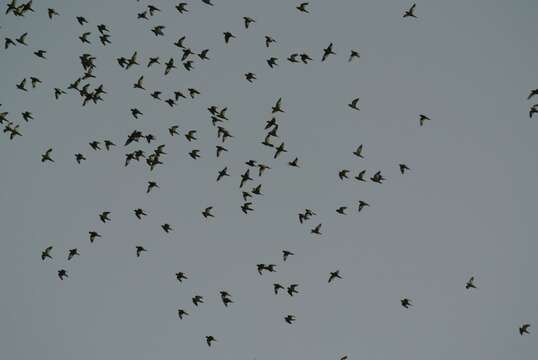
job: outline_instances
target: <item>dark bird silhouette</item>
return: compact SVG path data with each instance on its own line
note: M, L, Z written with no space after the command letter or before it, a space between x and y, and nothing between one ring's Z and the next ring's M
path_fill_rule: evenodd
M95 239L99 237L99 238L102 237L100 234L94 231L89 231L90 244L91 242L92 244L95 240Z
M190 130L185 134L185 138L190 142L193 140L197 140L197 137L196 139L195 135L197 131L195 130Z
M524 324L520 327L519 328L519 332L522 337L525 334L530 334L529 329L531 325L527 323L528 324Z
M425 121L427 121L431 120L428 116L421 114L419 116L419 122L420 126L423 126Z
M258 172L258 176L261 177L266 170L270 170L272 168L269 166L261 163L257 165L259 170Z
M86 160L85 156L82 154L79 153L75 154L75 159L78 164L80 164L82 160L83 161Z
M26 78L24 79L18 84L16 86L18 89L26 92L28 90L25 87L26 82Z
M235 38L235 36L230 32L225 32L223 33L224 37L225 43L228 44L229 40L233 38Z
M274 282L273 287L275 295L278 295L278 291L280 290L284 290L285 289L281 284L275 283Z
M106 223L106 222L111 220L110 218L110 214L112 214L108 211L106 211L99 214L99 219L100 217L101 222Z
M182 280L187 280L188 278L186 274L182 272L179 272L174 275L176 275L176 279L180 282L184 281Z
M329 279L328 278L328 283L330 283L336 279L342 279L341 275L340 274L340 270L337 270L333 272L330 272Z
M291 256L296 255L292 252L287 250L282 250L283 260L284 261L286 261L289 256Z
M79 253L77 248L73 248L75 249L71 249L68 251L68 255L67 259L68 261L72 259L75 256L80 256L80 253Z
M411 7L403 13L403 18L409 17L418 18L415 15L415 13L416 3L413 3Z
M364 179L365 173L366 175L366 170L362 170L362 172L361 170L357 176L355 176L355 178L356 180L364 182L367 180Z
M216 145L216 156L217 158L220 157L220 156L222 152L226 152L229 151L225 148L219 145Z
M212 0L202 0L202 2L208 5L209 5L213 6L214 4L210 1Z
M475 279L474 276L471 276L469 280L467 282L465 286L466 289L472 289L470 288L476 289L476 287L474 283Z
M529 111L529 117L532 118L534 114L538 113L538 104L536 104L532 106Z
M309 4L309 2L305 2L300 4L295 8L301 12L308 13L309 13L309 10L306 8Z
M255 74L250 72L244 75L247 81L250 81L248 82L252 83L254 79L255 80L257 79Z
M280 153L284 152L288 152L287 151L284 147L284 142L283 142L275 149L274 158L275 159L276 159Z
M402 175L406 172L404 171L408 171L410 170L408 166L405 164L399 164L399 168Z
M200 150L197 149L193 149L190 153L189 151L189 156L193 159L195 160L200 157L199 152Z
M293 160L289 162L288 163L289 166L294 167L301 167L298 164L298 158L296 157L295 156L294 160Z
M382 184L382 183L385 179L381 174L380 170L379 172L378 170L370 179L371 181L377 183Z
M166 233L168 234L171 231L173 231L173 228L168 223L164 223L166 224L161 225L162 230Z
M285 321L289 324L291 324L296 320L295 316L290 314L285 317Z
M359 52L355 50L351 50L350 53L348 60L348 62L354 61L352 60L355 59L356 57L356 59L360 58L360 56Z
M351 108L355 110L359 111L360 109L357 105L359 101L359 98L354 98L356 99L353 99L351 103L347 105Z
M184 12L188 12L187 6L188 4L183 2L176 5L175 7L180 14L183 14Z
M186 311L182 309L178 309L178 317L181 319L183 319L183 316L187 316L189 315Z
M136 256L139 257L140 257L142 252L147 252L147 250L142 246L136 246Z
M47 258L53 259L50 254L51 250L52 252L53 246L49 246L43 250L41 254L41 258L43 261Z
M49 19L52 19L54 15L55 16L59 16L59 14L55 9L49 8L48 11L48 15Z
M328 47L323 50L322 62L324 62L330 55L334 55L336 54L333 50L333 43L330 43Z
M535 89L531 90L527 98L527 100L529 100L533 97L538 95L538 89Z
M206 336L206 343L210 348L212 343L218 341L212 336ZM214 5L210 3L209 0L201 0L204 2L209 4L210 5Z
M38 58L45 59L48 57L44 56L48 53L44 50L36 50L38 51L34 51L34 55L38 57Z
M76 19L78 23L82 26L83 26L89 22L85 19L85 18L81 16L77 16Z
M258 185L251 190L252 193L256 195L263 195L263 193L261 191L262 184L260 184Z
M210 217L214 217L214 216L211 212L211 210L214 208L211 206L207 207L202 211L202 213L203 217L206 218Z
M221 180L222 178L226 176L230 176L227 172L228 167L226 167L224 168L218 172L218 175L216 180L217 182Z
M142 216L147 216L147 214L143 209L139 208L138 208L134 210L133 211L136 217L140 220L141 220Z
M59 276L60 280L64 280L64 278L68 278L69 277L66 270L64 269L60 269L58 272L58 278Z
M318 224L315 228L311 229L311 233L313 234L322 235L321 231L320 233L321 225L323 224L319 223L321 224Z
M285 113L284 112L281 107L282 103L282 98L279 98L275 104L272 108L272 112L273 114L279 112Z
M347 210L347 206L342 206L338 208L337 207L336 212L339 214L343 215L347 215L345 211Z
M28 34L26 31L25 33L24 33L18 38L16 38L16 41L20 44L27 46L28 44L26 42L26 38Z
M279 59L275 57L272 57L267 60L267 63L271 69L272 68L275 66L278 66L277 60Z
M367 202L360 200L359 203L358 208L358 212L361 212L362 211L364 207L368 207L370 206Z
M160 12L161 10L155 6L153 5L149 5L147 6L150 14L150 16L154 16L156 12Z
M244 23L245 28L248 29L250 25L250 24L255 23L255 20L249 17L243 17Z
M51 154L53 150L52 148L49 148L45 153L41 155L41 162L43 163L47 161L51 162L55 162L54 161L51 157Z
M408 308L411 306L413 306L410 299L406 298L402 298L401 301L401 305L405 308L407 309Z
M93 150L101 150L99 141L93 141L88 144L92 147Z
M152 181L148 181L148 185L147 188L146 193L150 193L150 191L154 188L159 188L159 186L156 182Z
M244 184L248 181L252 181L253 180L250 176L250 171L251 170L247 169L244 174L241 175L241 179L240 186L238 187L242 188Z
M348 179L348 175L349 171L348 169L343 169L339 171L338 175L340 179L341 180Z
M198 306L200 303L204 303L203 298L203 297L199 295L195 295L192 299L193 304L196 306Z
M154 34L154 35L158 37L159 36L164 36L164 32L163 31L166 27L162 25L158 25L151 29L151 30Z
M266 35L265 38L265 44L267 48L269 48L271 44L271 43L275 43L277 41L275 40L271 37L272 36Z
M248 211L254 211L254 209L250 207L253 204L250 202L246 202L241 206L241 210L242 210L244 214L248 215Z
M298 284L291 284L287 289L287 294L288 292L289 296L294 296L292 295L297 294L299 293L297 289L297 287L300 285Z

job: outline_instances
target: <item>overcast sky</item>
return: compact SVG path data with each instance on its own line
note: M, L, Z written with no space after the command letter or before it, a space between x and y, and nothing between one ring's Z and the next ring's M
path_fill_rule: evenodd
M148 1L34 1L35 12L22 17L1 14L0 38L16 38L28 31L27 44L0 50L0 112L9 111L8 120L21 124L22 137L12 140L0 133L0 223L2 246L0 253L0 357L7 359L226 359L233 360L336 359L346 354L352 359L532 359L538 354L537 222L538 184L537 147L538 117L529 120L528 90L538 88L537 4L536 0L430 0L417 3L416 19L402 19L402 12L412 4L402 0L311 0L308 14L298 12L294 1L213 0L213 8L197 0L187 0L189 13L179 14L170 0L150 2L163 10L147 20L136 20ZM91 52L97 67L90 88L104 84L103 102L82 107L79 95L72 91L55 101L53 88L65 88L82 74L78 56ZM247 190L261 182L263 195L252 199L254 211L246 217L241 211L240 176L250 158L272 166L261 178L253 168ZM278 133L288 152L273 160L273 150L261 145L274 102L282 96L285 113L278 115ZM211 105L228 108L229 152L215 158L216 133L206 109ZM163 163L151 172L143 162L123 166L125 154L140 148L150 154L158 144L166 144ZM209 62L195 59L193 72L184 71L175 41L185 34L185 44L197 52L209 47ZM192 87L202 94L194 99L181 99L174 109L148 96L160 89L163 99ZM122 147L128 134L135 129L156 135L157 141ZM178 67L165 78L163 65L145 68L149 57L159 56L162 64L173 56ZM352 179L363 168L369 177L379 169L387 179L382 185ZM273 283L300 284L296 296L273 295ZM120 145L108 152L91 150L89 141L109 139ZM307 65L290 63L285 59L293 52L307 52L315 60ZM140 65L124 71L115 58L128 57L138 50ZM15 85L33 75L44 83L24 94ZM105 23L110 30L112 45L101 46L96 25ZM301 226L296 215L307 207L319 214ZM257 263L277 264L277 272L258 275L255 268ZM230 292L235 303L225 309L218 295L222 289ZM336 55L321 63L322 50L332 41ZM51 146L55 163L40 163L41 154ZM226 166L232 176L215 183L217 171ZM329 272L339 269L343 279L327 284ZM97 214L110 210L112 222L102 225ZM189 143L182 134L196 128L198 140ZM216 218L205 220L200 211L211 205ZM40 253L51 245L53 260L41 261ZM155 37L150 28L164 24L165 37ZM339 181L338 170L351 169L350 181ZM518 326L531 322L530 335L519 336ZM465 282L474 275L478 289L465 291ZM147 180L156 180L161 188L145 193ZM81 255L68 262L66 255L70 248L78 248ZM350 48L360 51L360 60L348 63ZM406 310L399 304L402 297L410 298L415 306ZM83 45L77 37L89 30L91 45ZM190 300L197 293L206 301L196 309ZM257 20L248 30L243 29L243 15ZM146 92L131 86L143 74ZM89 230L97 231L104 236L90 245ZM296 253L284 264L281 259L282 248ZM25 124L20 113L31 110L35 119ZM274 55L280 66L270 70L265 61ZM73 154L81 152L89 159L77 166ZM149 216L137 221L134 208L143 208ZM226 46L222 33L226 30L237 36ZM181 136L171 137L167 129L177 123ZM201 159L192 161L187 152L200 148ZM145 114L136 121L129 110L135 106ZM137 259L134 246L142 245L149 251ZM263 36L270 35L278 42L266 49ZM323 223L321 237L309 233L316 224ZM426 114L432 119L419 128L418 114ZM346 104L360 96L359 113ZM412 171L401 176L397 164L406 163ZM183 271L190 277L180 285L174 275ZM250 85L242 74L254 72L258 79ZM176 230L167 235L159 227L169 222ZM31 54L40 48L47 51L46 61ZM364 143L364 160L351 153ZM286 163L298 156L301 169L289 167ZM358 200L367 201L371 206L357 213ZM349 206L347 217L334 212L339 206ZM180 321L176 309L183 308L191 315ZM218 339L209 349L204 341L208 334ZM59 281L58 269L65 268L70 278ZM85 16L90 23L80 27L74 17ZM60 15L48 20L48 7L55 8ZM298 319L290 326L283 319L291 313Z

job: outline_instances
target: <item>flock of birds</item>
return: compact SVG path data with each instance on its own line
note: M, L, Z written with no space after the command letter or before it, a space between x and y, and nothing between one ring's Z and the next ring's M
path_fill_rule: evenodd
M103 84L92 86L96 66L96 57L89 53L83 53L79 58L82 69L82 74L64 88L52 88L53 95L56 100L70 92L80 96L82 106L100 103L107 94ZM165 77L182 65L186 71L192 71L197 61L210 61L209 49L196 50L186 45L187 39L184 35L172 44L182 52L179 60L172 58L166 61L150 56L145 63L146 68L161 66ZM254 210L254 198L263 195L261 182L248 190L247 185L262 178L265 172L271 169L270 165L254 160L249 160L245 162L246 169L239 175L238 184L243 201L240 210L247 215ZM272 158L276 161L289 152L284 141L280 141L278 116L285 113L284 99L278 98L269 113L270 120L266 121L263 139L260 143L272 152ZM227 141L235 138L227 127L231 120L227 114L228 108L212 105L207 108L211 123L217 130L217 144L214 151L217 158L221 158L229 150ZM180 101L187 101L201 95L200 91L194 88L178 90L167 96L158 90L148 91L145 86L144 75L140 75L131 87L136 91L146 92L153 98L171 107L177 106ZM166 153L164 144L159 144L149 154L140 148L126 153L124 166L128 166L133 162L145 161L150 171L163 164L162 158ZM382 184L386 179L380 170L374 171L371 177L367 175L368 170L362 168L355 176L350 169L341 169L337 175L341 181L350 180L351 175L355 181ZM3 110L0 114L0 124L4 125L3 133L13 140L23 135L21 125L9 120L9 112ZM35 13L32 0L18 4L16 0L11 0L7 5L6 14L21 17ZM124 143L125 148L142 141L150 144L157 140L155 135L136 130L128 134ZM142 57L136 52L116 59L119 67L125 71L142 66ZM75 20L85 29L78 38L83 46L93 45L92 31L86 28L90 21L78 15ZM37 76L22 79L15 88L23 93L44 85ZM3 44L6 50L18 46L29 46L28 33L23 33L13 39L6 37ZM111 139L90 141L89 146L94 151L110 151L117 146ZM111 32L105 24L98 24L97 29L99 41L103 47L111 44ZM281 291L291 296L298 293L299 283L286 285L274 283L273 288L275 296ZM139 20L147 20L163 10L154 5L148 5L135 17ZM292 53L287 58L287 62L307 64L315 59L307 53ZM317 215L315 210L305 209L298 214L298 220L302 225ZM335 46L331 43L321 51L320 61L325 62L331 56L336 56ZM257 264L257 272L261 275L265 272L277 272L277 264ZM187 143L197 143L197 129L182 131ZM227 165L216 171L216 182L232 176ZM42 163L55 163L52 147L45 150L41 157ZM232 295L226 291L220 291L220 298L225 307L233 305ZM52 260L54 247L50 245L41 252L42 261ZM340 269L328 273L327 282L332 283L343 278ZM104 225L112 220L111 211L103 211L97 215ZM158 25L150 29L156 37L165 36L166 26ZM403 18L416 18L416 3L403 12ZM356 61L361 57L358 50L350 48L347 58L348 62ZM81 255L78 248L67 249L67 261L71 262L74 258ZM200 210L205 219L215 217L213 205ZM183 2L174 6L179 14L189 13L189 4ZM133 214L139 221L149 214L145 209L138 208L133 210ZM309 231L313 235L322 235L322 222L316 222ZM296 5L296 11L307 14L311 11L309 2ZM358 158L365 158L365 146L361 143L352 153ZM148 181L145 191L147 195L160 187L156 181ZM301 168L298 157L291 156L286 163L292 168ZM265 61L271 69L278 66L280 59L271 56ZM70 277L67 269L61 267L56 274L61 281ZM141 257L149 250L138 244L134 250L135 257ZM167 128L170 136L182 136L177 124ZM358 98L353 98L347 106L353 111L360 111ZM407 309L413 306L413 300L404 296L400 301L402 307ZM243 20L244 29L248 29L256 23L255 19L245 16ZM201 149L194 148L187 154L194 160L201 158ZM32 54L43 60L47 60L47 50L37 49ZM357 213L363 211L371 204L361 199L356 206ZM74 159L78 165L87 160L86 154L76 152ZM465 290L477 289L474 275L465 284ZM145 115L139 108L133 108L129 110L135 120ZM29 110L20 114L26 124L35 118ZM226 45L237 37L230 32L223 32L223 38ZM88 232L90 244L103 235L93 230ZM269 48L278 41L266 34L264 47ZM418 114L418 125L423 127L430 117L424 114ZM205 302L203 296L193 295L192 302L196 307ZM186 272L176 272L176 278L179 283L189 279ZM529 334L530 324L526 323L519 327L519 335ZM411 170L406 164L400 163L397 168L402 176ZM348 215L349 206L341 206L336 209L337 215ZM285 248L282 252L282 261L286 261L295 254ZM243 75L250 84L257 80L256 74L250 72ZM61 13L50 7L46 15L52 20ZM284 321L291 325L296 319L294 314L285 314ZM190 313L182 307L176 310L180 320ZM166 233L174 231L173 226L165 222L160 228ZM204 338L209 347L217 341L216 337L209 335ZM531 118L538 112L538 104L533 104L528 113ZM538 94L538 89L533 89L528 96L528 101ZM211 0L201 0L207 6L214 6Z

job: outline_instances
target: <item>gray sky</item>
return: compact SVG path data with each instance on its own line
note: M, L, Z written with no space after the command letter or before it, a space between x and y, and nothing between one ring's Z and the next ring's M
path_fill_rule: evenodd
M1 15L0 37L15 38L28 31L28 45L0 50L0 111L9 111L9 120L21 123L23 137L12 141L0 133L0 220L3 241L0 256L0 350L5 359L272 359L336 359L347 353L351 359L519 359L536 357L538 317L536 214L538 173L536 144L537 122L528 118L528 90L538 87L536 32L537 1L431 0L417 3L417 19L401 19L409 1L311 1L309 15L297 12L293 1L214 0L214 7L190 0L188 14L179 15L170 1L152 2L163 10L148 21L135 19L147 1L35 1L35 12L23 18ZM54 87L65 88L82 73L78 57L86 51L97 57L94 85L105 84L104 102L82 108L78 94L71 92L56 101L51 94ZM268 164L273 168L246 188L262 183L264 195L253 199L255 211L246 217L240 210L239 176L250 158ZM281 96L286 113L278 116L279 134L289 152L273 161L273 152L260 144L273 103ZM211 105L227 106L230 120L224 126L234 135L223 158L215 159L216 129L212 127L206 108ZM148 153L165 142L164 164L151 173L143 162L123 167L124 153L141 148ZM210 48L210 62L195 61L195 69L187 73L179 63L181 53L171 44L184 34L194 51ZM158 141L96 152L87 143L108 138L120 145L133 129L155 134ZM202 95L172 108L149 97L149 91L160 89L166 100L175 89L197 88ZM341 169L380 171L388 178L383 185L338 180L337 173ZM163 78L163 66L144 67L149 56L174 57L179 68ZM272 282L300 283L298 296L273 295ZM124 72L115 59L137 50L142 64ZM197 143L168 135L168 126L178 124L181 132L198 129ZM38 76L44 84L25 94L14 86L28 76ZM284 61L293 52L307 52L316 60L306 66ZM112 45L101 47L96 26L102 23L110 28ZM320 214L305 225L298 224L297 213L308 207ZM277 263L277 272L257 275L256 263ZM53 146L54 164L40 164L40 153ZM337 54L321 64L322 49L332 42ZM218 291L229 290L235 303L224 309ZM521 338L516 330L524 321L533 324L530 335ZM232 176L216 184L217 171L228 165ZM212 204L216 218L205 221L199 211ZM40 251L54 245L52 261L41 262ZM340 268L343 279L327 285L328 273ZM151 194L145 194L146 182L154 178L161 186ZM206 303L195 309L190 300L195 293L204 296ZM411 297L415 306L407 311L398 303L401 297ZM360 61L347 63L350 48L360 49ZM67 249L77 247L82 256L66 262ZM143 73L147 93L131 88ZM165 24L165 37L156 38L149 29ZM77 36L91 30L91 46L81 44ZM474 274L478 290L465 291L464 284ZM139 222L131 212L140 206L149 214ZM111 223L101 224L97 214L111 210ZM361 142L365 147L364 161L351 153ZM351 111L346 104L360 96L360 112ZM19 113L32 110L35 120L24 124ZM285 248L297 253L283 264L280 251ZM322 237L312 237L309 229L322 222ZM242 16L254 17L257 23L245 31ZM128 109L137 106L145 115L134 121ZM190 279L179 285L173 274L186 271ZM278 40L269 50L263 45L266 33ZM264 60L278 56L280 65L272 71ZM358 215L355 207L360 199L372 204ZM202 158L194 162L186 153L199 147ZM168 221L176 230L166 236L159 227ZM90 245L89 230L96 230L104 236ZM422 127L417 126L420 112L433 118ZM60 282L55 272L66 267L70 277ZM31 55L37 49L48 50L47 61ZM134 253L138 243L150 251L137 259ZM401 177L397 166L403 161L412 171ZM335 208L349 205L349 216L337 216ZM250 85L242 74L252 71L259 79ZM73 161L77 151L89 158L79 166ZM237 38L224 45L223 31L231 31ZM297 155L302 167L296 170L286 164ZM177 318L178 306L191 313L184 321ZM213 335L219 341L208 349L204 336ZM48 6L61 13L51 21L46 14ZM90 23L81 28L74 16L85 16ZM294 313L298 321L288 326L283 317Z

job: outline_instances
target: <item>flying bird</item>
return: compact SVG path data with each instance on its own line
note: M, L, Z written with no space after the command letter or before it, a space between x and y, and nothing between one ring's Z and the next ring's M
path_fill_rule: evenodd
M415 15L415 13L416 3L413 3L411 7L403 13L403 18L409 17L418 18Z
M522 337L525 334L529 334L531 333L527 330L529 329L531 325L527 323L528 324L524 324L520 327L519 328L519 332Z
M41 254L41 258L43 261L47 258L53 259L52 258L52 256L50 254L53 248L53 246L49 246L43 250Z
M333 272L330 272L329 276L328 283L330 283L336 279L342 279L342 277L340 275L340 270L337 270Z

